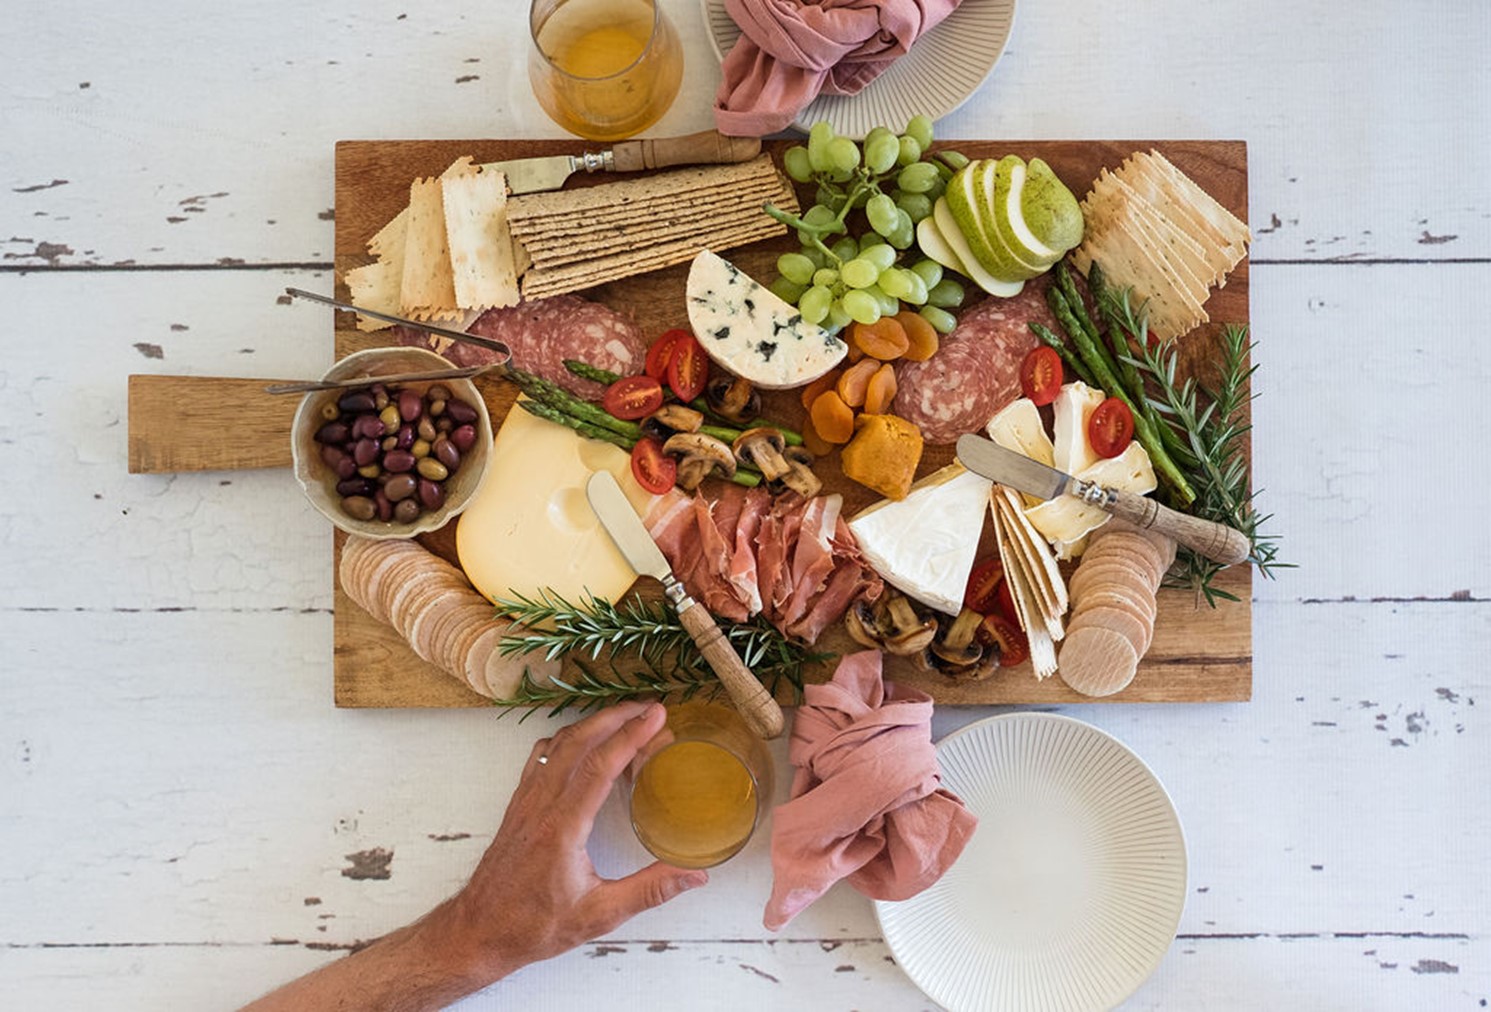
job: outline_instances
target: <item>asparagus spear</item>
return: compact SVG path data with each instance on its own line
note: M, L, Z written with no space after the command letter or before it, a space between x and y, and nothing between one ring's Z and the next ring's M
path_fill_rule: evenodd
M573 429L582 435L607 442L629 451L635 446L637 438L628 438L612 430L592 424L584 419L568 414L546 402L531 399L517 402L522 408L539 417ZM753 488L761 483L761 474L740 466L731 479L735 484Z
M602 408L568 393L555 384L534 375L515 370L510 372L510 378L533 400L542 402L558 410L587 422L593 426L603 428L629 438L634 443L641 433L640 427L637 423L616 418Z
M1048 301L1059 322L1066 328L1081 357L1091 370L1100 387L1112 395L1119 397L1129 408L1134 421L1135 435L1147 451L1158 474L1170 484L1182 505L1189 505L1195 498L1195 494L1184 475L1166 450L1158 433L1114 374L1114 370L1101 345L1092 341L1085 330L1075 319L1063 295L1055 286L1048 290Z
M1028 325L1038 339L1056 351L1078 379L1090 386L1097 385L1086 366L1061 339L1042 324L1032 321Z

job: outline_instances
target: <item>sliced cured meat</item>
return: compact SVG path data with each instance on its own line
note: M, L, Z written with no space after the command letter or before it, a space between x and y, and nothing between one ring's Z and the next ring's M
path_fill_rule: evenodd
M853 536L840 514L843 499L836 495L804 499L792 494L773 500L765 490L725 486L713 504L701 495L691 498L675 491L655 500L643 521L690 595L722 618L738 621L759 613L787 635L812 642L856 600L874 600L882 590L881 580L863 560Z
M919 426L925 443L951 444L963 433L978 432L999 409L1020 396L1019 367L1025 355L1039 343L1029 328L1030 321L1057 327L1045 301L1046 279L1038 279L1013 298L990 298L962 314L954 331L943 339L938 351L928 361L901 361L897 366L897 393L892 404L894 413Z
M779 625L790 627L805 615L826 584L835 567L832 541L842 505L842 496L835 494L810 499L805 509L792 561L793 592L779 614Z
M624 376L642 372L647 347L638 328L626 317L601 304L573 295L559 295L506 308L487 310L469 325L466 332L504 342L512 350L515 366L548 380L579 396L595 400L605 391L602 385L571 374L563 365L564 359L575 359ZM454 342L441 353L460 367L488 364L496 360L496 352L474 345ZM441 340L401 326L395 330L398 342L405 345L429 347Z
M756 553L756 541L764 517L771 507L771 494L764 489L758 487L749 490L744 497L735 532L735 548L727 578L751 614L758 614L762 609Z

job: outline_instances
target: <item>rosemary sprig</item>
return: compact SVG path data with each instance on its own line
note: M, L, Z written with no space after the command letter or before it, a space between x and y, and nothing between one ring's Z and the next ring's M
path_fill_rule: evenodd
M1147 405L1170 434L1171 456L1189 479L1197 496L1187 509L1194 515L1233 526L1249 538L1252 548L1249 560L1264 578L1273 578L1275 569L1293 567L1277 560L1278 536L1261 532L1271 515L1261 515L1256 511L1242 440L1252 427L1241 419L1241 409L1254 398L1249 385L1256 366L1248 364L1253 345L1246 325L1225 324L1218 338L1220 356L1217 385L1211 389L1193 377L1177 380L1178 354L1175 347L1148 342L1145 306L1132 306L1131 289L1104 288L1099 298L1100 310L1112 325L1131 337L1135 354L1124 357L1145 383ZM1177 553L1178 565L1167 578L1166 585L1188 587L1214 608L1218 599L1237 600L1236 596L1213 585L1213 578L1223 567L1182 547Z
M505 657L540 652L547 661L570 655L582 674L577 678L538 684L525 675L515 697L496 701L497 706L536 709L551 705L555 713L571 706L591 708L637 696L674 694L686 699L707 688L712 696L720 685L670 605L664 601L649 603L633 597L619 604L589 595L576 604L547 589L533 597L518 595L497 600L498 617L512 621L515 628L498 646ZM774 694L784 679L801 699L805 665L831 659L831 654L812 651L788 639L759 616L747 623L720 622L720 628L745 663ZM610 671L603 673L596 669L603 662Z

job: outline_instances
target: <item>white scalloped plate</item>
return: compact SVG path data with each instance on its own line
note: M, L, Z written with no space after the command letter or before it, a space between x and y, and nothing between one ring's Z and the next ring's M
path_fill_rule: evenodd
M915 42L905 55L855 96L821 96L805 108L793 125L804 132L814 121L827 120L838 134L860 139L877 124L899 132L913 115L922 113L936 120L957 109L979 88L1003 52L1013 24L1015 0L963 0L947 18ZM724 0L701 0L712 46L722 61L741 33L725 9Z
M1173 940L1185 900L1187 871L1184 837L1174 807L1159 780L1135 754L1111 736L1084 722L1055 714L1015 713L982 720L944 738L937 746L945 786L962 798L981 822L956 864L934 885L909 901L875 903L883 934L898 964L929 997L948 1009L1059 1012L1110 1009L1131 995L1158 965Z

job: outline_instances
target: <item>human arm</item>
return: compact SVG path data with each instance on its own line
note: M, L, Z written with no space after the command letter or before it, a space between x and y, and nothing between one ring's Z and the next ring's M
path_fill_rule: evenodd
M676 868L657 862L619 880L600 878L585 849L594 820L613 784L642 746L663 727L665 712L660 704L630 702L611 707L535 743L497 833L465 887L421 919L248 1005L250 1012L278 1012L293 1009L376 1009L400 1012L440 1008L533 962L549 958L612 930L636 914L707 882L707 873Z

